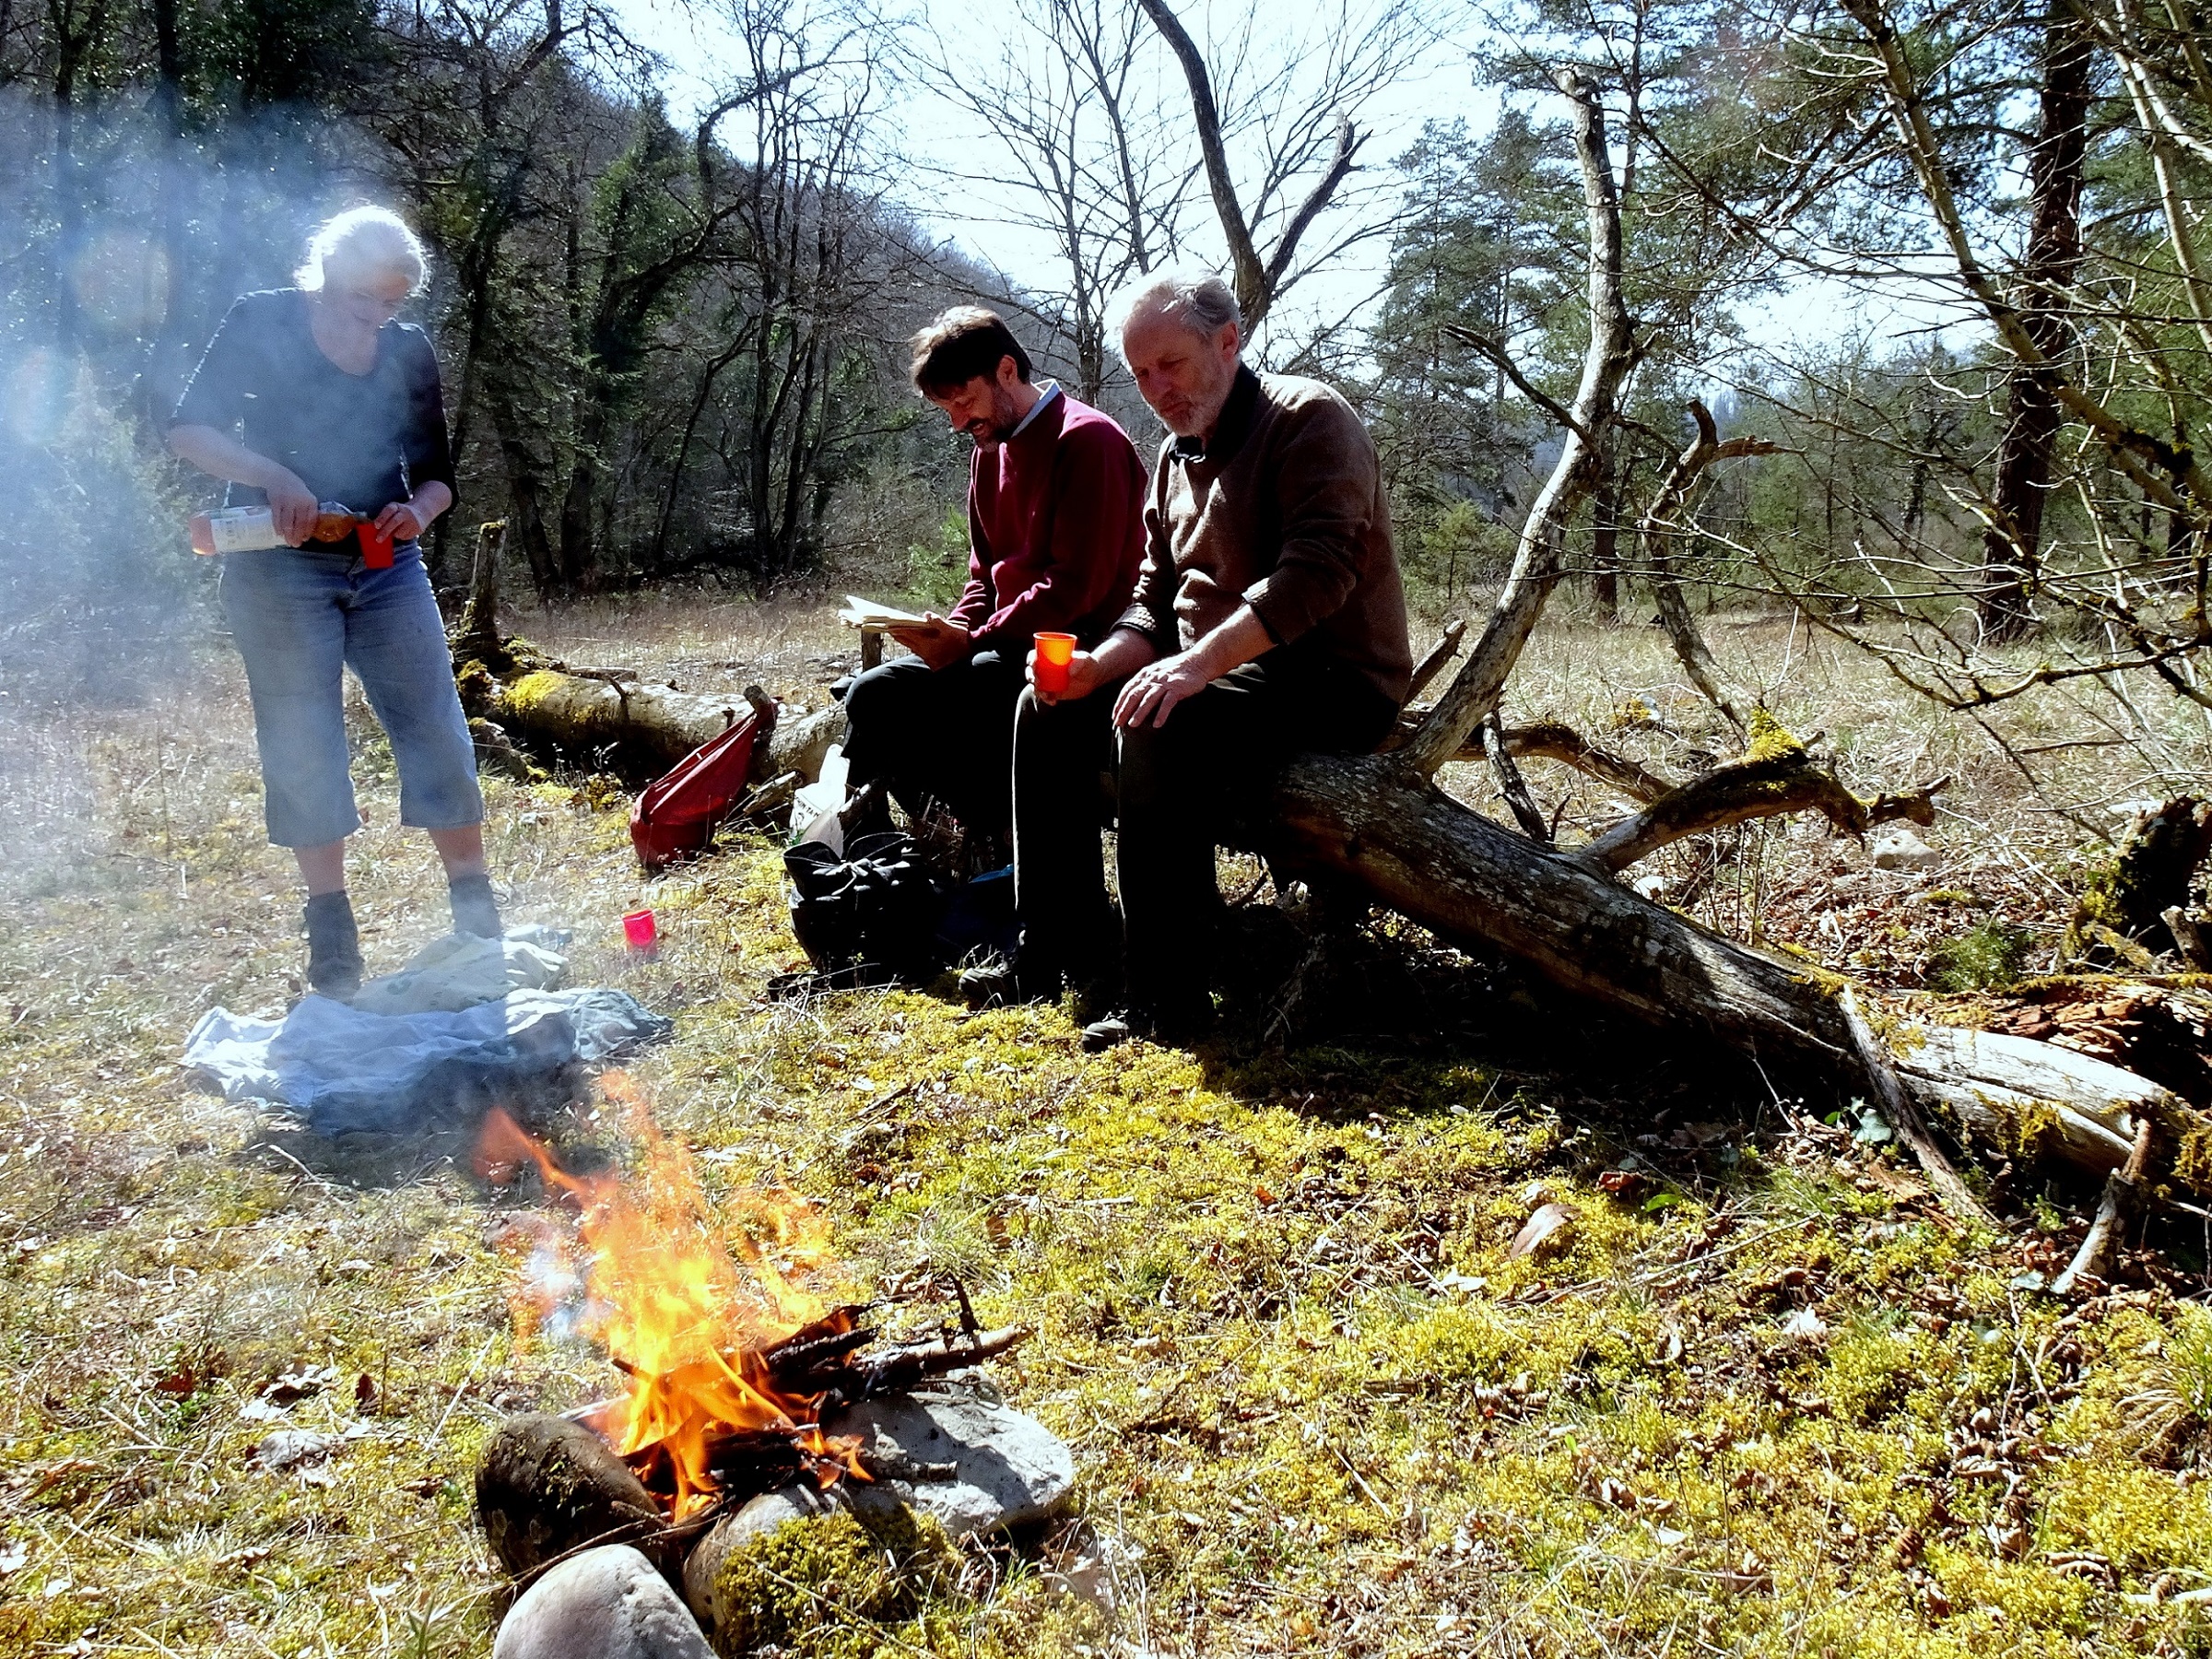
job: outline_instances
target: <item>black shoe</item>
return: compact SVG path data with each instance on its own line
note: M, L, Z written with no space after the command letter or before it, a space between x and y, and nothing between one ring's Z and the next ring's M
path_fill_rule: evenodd
M958 979L964 1002L972 1010L1055 1001L1061 994L1061 976L1057 971L1045 971L1026 964L1018 957L1012 961L995 960L962 971Z
M1166 1047L1193 1048L1211 1031L1215 1018L1210 998L1200 997L1188 1002L1155 1008L1140 1006L1112 1014L1085 1027L1080 1040L1085 1052L1102 1052L1141 1036Z
M1116 1047L1142 1034L1138 1029L1138 1020L1133 1013L1113 1013L1085 1026L1081 1034L1080 1043L1084 1052L1098 1053Z
M497 939L503 936L503 924L488 874L477 873L449 881L449 898L455 934Z
M310 986L316 994L347 1002L361 988L363 967L356 922L347 892L312 896L306 902L304 915L310 947L307 979Z

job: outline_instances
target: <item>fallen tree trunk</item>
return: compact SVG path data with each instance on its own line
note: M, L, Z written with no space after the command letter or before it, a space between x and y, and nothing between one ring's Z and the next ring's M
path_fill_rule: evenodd
M511 678L499 678L479 663L474 675L464 665L461 685L469 713L495 723L527 747L549 748L642 777L656 775L726 728L747 708L748 697L708 696L655 685L613 671L578 672L555 664L524 667ZM778 720L758 776L765 780L794 772L808 782L818 777L827 751L844 733L844 711L840 703L827 709Z
M1655 1028L1694 1032L1760 1059L1856 1079L1865 1075L1841 998L1845 980L1734 944L1618 885L1581 859L1536 845L1454 801L1391 755L1353 758L1304 757L1288 768L1276 792L1272 855L1288 867L1349 877L1383 903L1448 939L1503 952L1563 990ZM1890 1064L1921 1103L1948 1120L1961 1135L2007 1148L2034 1145L2100 1178L2124 1159L2143 1116L2153 1121L2184 1185L2212 1191L2212 1123L2170 1091L2100 1061L2031 1040L1916 1026L1881 1031Z

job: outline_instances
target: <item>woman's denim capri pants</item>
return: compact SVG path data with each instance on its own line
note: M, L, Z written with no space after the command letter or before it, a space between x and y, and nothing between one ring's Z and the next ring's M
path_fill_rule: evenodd
M296 849L341 841L361 826L349 772L341 668L352 665L391 744L400 778L402 824L441 830L481 822L484 813L471 736L457 696L442 621L416 543L402 543L389 569L369 570L357 553L283 548L224 555L220 587L225 615L246 665L264 782L266 828L272 843Z

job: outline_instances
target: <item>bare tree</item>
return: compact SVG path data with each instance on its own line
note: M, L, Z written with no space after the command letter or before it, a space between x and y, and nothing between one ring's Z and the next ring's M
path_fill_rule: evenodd
M1257 330L1281 298L1308 272L1327 264L1357 242L1388 229L1382 215L1354 223L1315 249L1305 242L1331 207L1344 205L1346 185L1371 133L1357 124L1365 105L1409 71L1430 40L1417 0L1384 0L1381 6L1357 9L1347 1L1286 32L1281 11L1254 3L1236 18L1210 56L1164 0L1136 1L1174 54L1188 88L1190 119L1248 335ZM1252 53L1253 36L1265 28L1275 47L1264 65Z
M995 63L978 63L936 40L924 68L941 96L974 115L994 136L982 171L949 168L952 178L1006 202L1010 223L1052 243L1060 280L1039 288L1008 282L994 300L1034 315L1060 338L1075 362L1077 395L1097 403L1112 365L1103 325L1107 300L1118 285L1177 247L1196 170L1183 156L1180 132L1161 97L1161 69L1137 11L1101 0L1018 0L1007 9Z

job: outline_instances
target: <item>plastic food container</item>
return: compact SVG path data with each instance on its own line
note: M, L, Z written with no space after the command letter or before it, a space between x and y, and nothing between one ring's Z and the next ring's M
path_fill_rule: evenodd
M223 509L192 515L189 536L194 553L205 556L277 548L287 545L275 529L271 511L264 505Z

